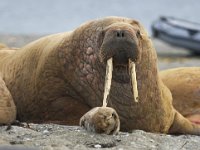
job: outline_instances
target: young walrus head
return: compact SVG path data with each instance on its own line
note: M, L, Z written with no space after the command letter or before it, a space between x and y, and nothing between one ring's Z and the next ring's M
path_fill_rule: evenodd
M93 132L99 133L112 134L116 134L119 132L120 126L120 122L119 117L115 110L113 108L107 107L96 107L94 108L85 114L81 117L79 125L83 127L87 130Z

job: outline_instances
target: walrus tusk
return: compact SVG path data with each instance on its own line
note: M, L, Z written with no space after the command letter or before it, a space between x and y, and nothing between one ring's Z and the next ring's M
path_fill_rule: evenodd
M111 86L112 74L113 69L113 65L112 58L110 58L109 60L108 58L106 69L105 84L104 91L103 106L104 107L108 106L107 105L107 97L109 94Z
M137 84L136 75L135 67L135 63L129 59L129 64L131 77L132 87L134 97L134 101L137 102L138 102L139 99L138 94Z

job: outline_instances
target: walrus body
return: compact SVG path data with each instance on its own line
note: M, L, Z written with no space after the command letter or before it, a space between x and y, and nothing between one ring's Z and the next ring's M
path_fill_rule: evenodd
M64 123L70 125L78 124L80 117L90 109L102 105L104 86L105 70L106 66L105 62L108 58L113 57L114 68L112 85L108 100L108 106L114 108L119 115L121 124L121 131L129 131L135 129L140 129L151 132L191 134L200 134L200 130L198 126L192 123L181 115L172 105L172 97L171 93L163 83L158 73L157 64L157 56L149 38L142 26L136 21L127 18L113 17L96 20L84 24L72 32L64 33L48 36L31 43L15 52L0 57L0 68L1 82L0 86L9 93L5 96L0 96L0 101L4 101L3 106L0 102L0 110L4 117L10 119L6 120L0 119L0 123L9 123L15 120L15 111L9 111L15 109L16 105L17 117L20 121L43 122L51 122ZM136 67L137 80L138 86L139 101L137 104L133 99L133 94L129 82L129 78L124 71L124 65L127 61L127 57L134 61L137 60ZM4 106L8 101L10 105Z
M172 93L173 99L173 104L178 111L192 122L197 123L195 124L200 124L200 68L198 67L181 67L183 68L178 68L166 70L161 72L160 74L163 81L165 85L169 88Z

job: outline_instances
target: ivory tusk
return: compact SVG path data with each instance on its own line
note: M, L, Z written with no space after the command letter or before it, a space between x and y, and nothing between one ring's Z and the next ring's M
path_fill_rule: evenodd
M107 98L110 92L111 86L112 76L113 66L113 62L111 57L109 60L108 58L106 69L105 83L104 92L103 103L103 107L106 107L108 102L107 103Z
M131 76L132 88L134 97L134 101L137 102L138 102L139 98L138 94L137 83L136 74L135 67L135 63L129 59L130 70Z

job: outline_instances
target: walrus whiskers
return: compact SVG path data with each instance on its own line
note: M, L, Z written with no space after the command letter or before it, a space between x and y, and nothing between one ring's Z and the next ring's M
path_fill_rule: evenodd
M129 59L129 64L130 70L131 80L133 93L134 97L134 101L137 102L138 102L139 99L137 85L136 74L135 67L135 63Z
M111 86L112 74L113 69L113 65L112 58L110 58L109 60L108 58L106 69L105 83L104 90L103 105L103 107L106 107L107 105L107 97L109 94Z

